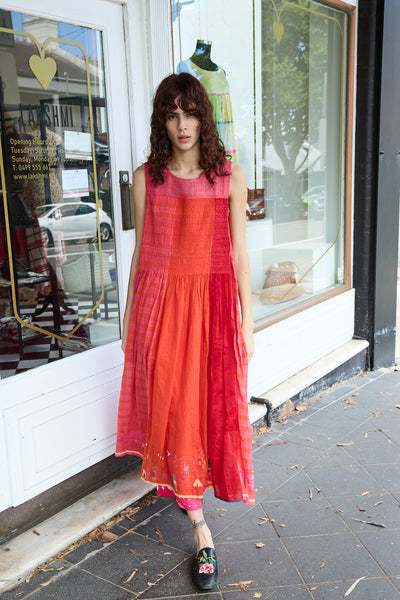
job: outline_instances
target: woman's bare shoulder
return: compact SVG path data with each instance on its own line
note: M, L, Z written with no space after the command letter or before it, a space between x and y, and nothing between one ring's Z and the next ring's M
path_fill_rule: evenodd
M145 165L144 163L137 167L133 174L133 179L135 179L139 181L140 181L142 178L144 182L145 174Z
M231 177L230 184L230 193L244 189L248 190L247 189L247 181L246 174L243 168L236 163L232 163Z
M246 181L246 174L243 168L239 165L235 163L232 163L231 172L231 176L235 181L240 182Z

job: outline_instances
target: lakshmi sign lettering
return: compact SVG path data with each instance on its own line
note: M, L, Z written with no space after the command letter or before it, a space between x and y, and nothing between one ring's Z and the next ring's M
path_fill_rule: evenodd
M63 127L74 128L74 122L72 105L65 105L43 102L40 104L23 106L22 104L18 104L18 117L17 121L19 132L22 134L27 126L32 127L38 127L42 122L48 127L58 128L59 127Z

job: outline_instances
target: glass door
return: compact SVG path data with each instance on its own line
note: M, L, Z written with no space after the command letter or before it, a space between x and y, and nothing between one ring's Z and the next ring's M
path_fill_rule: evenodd
M54 6L49 4L49 17L42 17L23 10L26 2L14 3L15 10L0 10L0 348L0 379L118 340L120 335L117 246L120 221L116 168L131 171L131 162L127 102L127 93L115 103L110 102L110 90L126 89L124 50L106 48L103 29L107 29L108 39L123 40L122 7L102 0L91 0L90 4L97 19L94 27L77 24L73 6L59 8L63 18L51 17ZM124 164L118 164L118 157L111 157L110 114L119 149L124 152ZM106 61L118 64L118 69L105 69ZM125 103L125 113L121 111L121 102Z

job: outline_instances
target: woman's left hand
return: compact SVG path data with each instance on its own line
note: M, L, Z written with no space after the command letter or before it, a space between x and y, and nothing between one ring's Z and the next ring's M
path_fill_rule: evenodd
M250 361L253 356L254 352L254 343L253 326L250 326L242 325L242 329L248 356L248 360Z

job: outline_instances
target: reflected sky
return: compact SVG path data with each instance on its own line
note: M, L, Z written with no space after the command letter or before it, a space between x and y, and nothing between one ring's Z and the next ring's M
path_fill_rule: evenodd
M99 48L96 42L98 31L96 30L67 23L58 22L58 37L61 39L65 39L79 43L84 47L88 55L88 57L94 59L99 58ZM31 16L26 14L11 12L13 29L24 31L23 21ZM66 44L60 44L60 48L61 48L71 53L71 46Z

